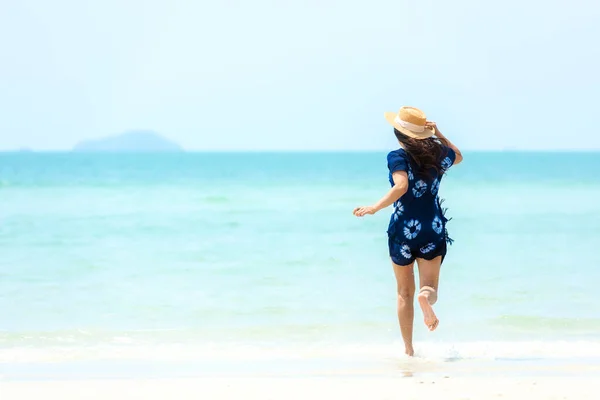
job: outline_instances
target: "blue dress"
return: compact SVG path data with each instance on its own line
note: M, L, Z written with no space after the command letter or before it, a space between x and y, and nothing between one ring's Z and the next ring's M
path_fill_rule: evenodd
M405 171L408 176L408 190L399 200L394 203L394 210L391 216L387 232L390 257L395 264L402 266L410 265L417 258L431 260L439 256L446 257L447 245L451 243L446 228L447 219L441 207L441 202L438 196L438 192L443 174L439 176L435 170L430 173L417 174L418 168L403 148L389 153L387 157L390 185L394 185L392 174L397 171ZM441 164L443 172L447 171L455 162L456 154L451 148L446 148L446 152Z

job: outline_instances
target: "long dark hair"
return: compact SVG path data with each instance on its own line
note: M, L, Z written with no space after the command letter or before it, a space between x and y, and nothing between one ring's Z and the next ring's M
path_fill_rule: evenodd
M432 137L424 139L415 139L405 135L396 129L394 131L396 137L418 168L417 175L428 175L432 177L434 171L437 176L441 175L445 172L441 164L448 151L448 142L442 138Z

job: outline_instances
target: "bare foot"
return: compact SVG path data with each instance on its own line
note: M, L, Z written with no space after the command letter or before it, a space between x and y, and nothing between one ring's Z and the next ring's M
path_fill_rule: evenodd
M410 357L414 356L414 349L411 347L406 347L405 350L405 354L409 356Z
M424 293L420 293L418 296L418 301L423 312L425 325L427 326L430 331L433 331L438 327L439 321L432 307L429 303L428 296Z

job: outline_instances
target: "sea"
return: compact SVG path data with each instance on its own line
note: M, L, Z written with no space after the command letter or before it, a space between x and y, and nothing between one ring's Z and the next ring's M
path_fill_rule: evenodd
M386 231L391 208L361 219L351 215L355 207L375 203L389 188L385 152L102 154L66 153L0 153L0 380L237 375L263 375L276 376L460 374L517 373L598 373L600 362L600 302L597 295L600 276L600 154L591 152L466 152L464 162L450 169L440 187L453 244L442 267L438 303L434 306L441 323L435 332L427 331L418 308L415 313L415 358L405 357L396 314L396 284L388 255Z

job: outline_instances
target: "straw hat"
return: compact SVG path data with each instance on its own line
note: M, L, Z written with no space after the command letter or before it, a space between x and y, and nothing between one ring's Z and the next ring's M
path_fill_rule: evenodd
M384 115L387 121L396 129L407 136L417 139L425 139L434 135L435 133L434 129L426 126L427 119L423 111L417 108L404 106L400 109L398 113L390 112L386 112Z

